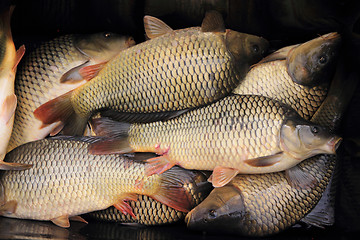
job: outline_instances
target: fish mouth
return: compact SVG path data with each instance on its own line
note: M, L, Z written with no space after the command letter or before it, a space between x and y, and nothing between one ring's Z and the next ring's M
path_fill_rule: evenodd
M192 210L189 212L188 213L185 217L185 222L188 228L190 223L193 210Z
M329 142L329 146L331 150L331 152L335 154L343 139L340 137L334 137L336 138L332 138Z
M322 39L325 40L334 40L340 38L341 36L340 34L336 32L331 32L333 33L329 33L322 36Z

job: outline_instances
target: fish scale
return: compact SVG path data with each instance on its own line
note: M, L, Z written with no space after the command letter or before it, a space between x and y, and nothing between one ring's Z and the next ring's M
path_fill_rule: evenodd
M220 165L216 162L221 158L221 165L226 166L233 165L233 159L246 155L248 159L259 157L259 153L265 156L274 154L277 148L279 130L289 110L277 102L258 96L247 96L243 97L231 96L224 99L204 108L197 109L185 114L181 117L169 120L165 122L157 122L145 124L133 124L130 128L129 133L129 142L131 147L137 151L154 151L154 146L160 143L160 151L166 151L170 145L170 148L167 154L175 162L181 162L182 167L208 170L212 170L215 166ZM258 145L253 141L259 137L264 144ZM253 111L246 111L250 108L243 108L244 105L250 105ZM262 136L257 134L261 130L267 134ZM245 150L242 150L236 146L244 146ZM234 111L226 111L231 109Z
M147 177L145 173L144 163L136 161L120 155L92 155L88 153L88 144L96 140L90 138L74 139L67 137L45 139L25 144L11 151L6 157L6 161L10 162L19 161L29 164L33 164L32 168L26 171L10 171L2 172L1 181L4 197L2 204L15 200L17 203L15 212L0 211L3 215L16 218L24 218L42 220L51 220L65 215L72 216L106 208L114 204L126 194L133 193L155 196L162 188L162 183L167 192L171 187L171 183L179 184L183 180L189 184L194 176L192 172L177 169L166 177L158 175ZM181 186L176 185L176 194L181 192Z
M309 87L294 83L287 71L286 60L274 61L260 64L251 69L239 86L233 91L236 94L244 95L251 94L260 94L264 96L270 97L286 104L297 110L300 116L307 120L311 118L327 96L328 86L321 85L312 87Z
M83 89L92 89L92 102L88 98L90 90L83 92L81 88L75 91L72 99L75 103L75 110L79 115L86 117L90 109L99 109L110 108L118 111L147 113L151 112L172 111L207 104L224 95L232 89L238 82L239 76L231 60L231 55L226 49L222 50L223 56L209 55L209 48L226 48L219 37L213 34L203 36L198 27L189 29L176 31L171 38L160 37L149 43L146 42L129 50L123 57L114 59L100 72L97 81L89 82ZM181 82L179 88L186 89L184 96L190 98L185 101L181 101L178 94L175 90L178 78ZM116 102L108 102L106 97L117 92L123 92L122 96L113 100ZM200 42L201 49L194 45L192 41ZM221 70L225 73L224 78L220 79ZM191 60L186 59L187 55L191 55ZM189 42L187 38L195 38ZM216 85L221 80L221 86ZM211 77L215 81L208 81ZM175 55L171 59L170 54ZM185 66L186 70L180 67ZM166 87L162 88L164 83Z
M18 97L18 105L16 111L13 132L9 143L8 150L9 151L19 145L33 139L29 136L25 135L27 131L34 128L33 124L27 124L33 122L34 117L32 113L38 106L58 95L58 92L50 89L61 89L61 85L60 81L54 81L51 79L60 79L61 75L70 69L69 66L75 67L79 64L79 60L85 59L83 54L80 53L74 46L74 36L70 35L65 35L48 42L47 44L42 45L26 58L26 60L20 64L17 73L15 88L15 93ZM68 88L63 91L66 92L77 86L68 86ZM46 71L47 68L51 71Z
M15 115L15 124L7 151L9 151L16 147L24 143L44 138L55 128L56 124L41 128L42 123L34 117L33 112L36 108L48 101L77 87L86 82L84 79L72 79L69 82L60 80L69 73L74 74L80 66L87 65L96 64L103 61L107 61L123 49L129 47L134 44L131 38L115 34L105 33L97 33L88 35L65 35L43 43L26 57L19 67L16 77L15 86L15 92L18 97L18 103Z

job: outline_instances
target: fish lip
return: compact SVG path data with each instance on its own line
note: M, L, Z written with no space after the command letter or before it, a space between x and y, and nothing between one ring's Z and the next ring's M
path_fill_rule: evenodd
M340 137L336 137L332 138L329 142L329 145L332 152L332 153L336 153L336 151L341 144L341 143L343 139Z

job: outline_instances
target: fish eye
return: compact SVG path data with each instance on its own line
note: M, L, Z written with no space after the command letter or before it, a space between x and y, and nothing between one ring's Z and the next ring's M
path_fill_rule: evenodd
M311 126L311 128L310 129L313 134L317 134L319 132L319 128L315 126Z
M259 46L255 44L256 45L252 45L252 48L255 53L258 53L259 51Z
M327 60L326 56L321 56L318 61L320 64L324 64L328 61Z
M110 38L111 37L111 33L107 32L106 32L102 35L106 38Z
M216 210L212 209L210 210L209 211L209 217L211 218L215 218L217 215Z

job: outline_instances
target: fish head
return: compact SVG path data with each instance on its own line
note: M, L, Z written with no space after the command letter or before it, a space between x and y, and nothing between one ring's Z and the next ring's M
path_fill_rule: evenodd
M280 144L283 151L292 156L292 157L301 161L305 159L313 156L319 154L335 154L336 150L339 146L341 142L342 138L332 134L328 128L318 125L312 123L304 120L299 117L297 118L288 118L284 123L281 128L280 133Z
M265 55L268 50L269 46L269 42L264 38L249 34L242 33L235 31L231 30L227 30L225 36L225 40L227 48L230 52L236 61L242 63L247 63L250 65L254 64L261 60Z
M203 201L196 207L189 212L184 220L189 228L198 230L215 231L220 229L231 232L239 232L239 224L241 225L242 221L245 221L245 212L242 195L239 189L231 185L226 185L226 186L219 188L214 189L204 201Z
M293 81L301 85L313 87L313 86L320 85L324 83L329 84L333 75L335 67L339 54L341 42L341 35L335 32L334 33L330 33L304 43L290 51L286 61L288 72Z
M135 45L135 40L131 37L117 34L108 32L100 32L102 33L89 34L87 35L77 36L74 44L77 49L82 53L91 59L93 59L97 62L103 62L108 61L118 54L121 51L134 45Z

